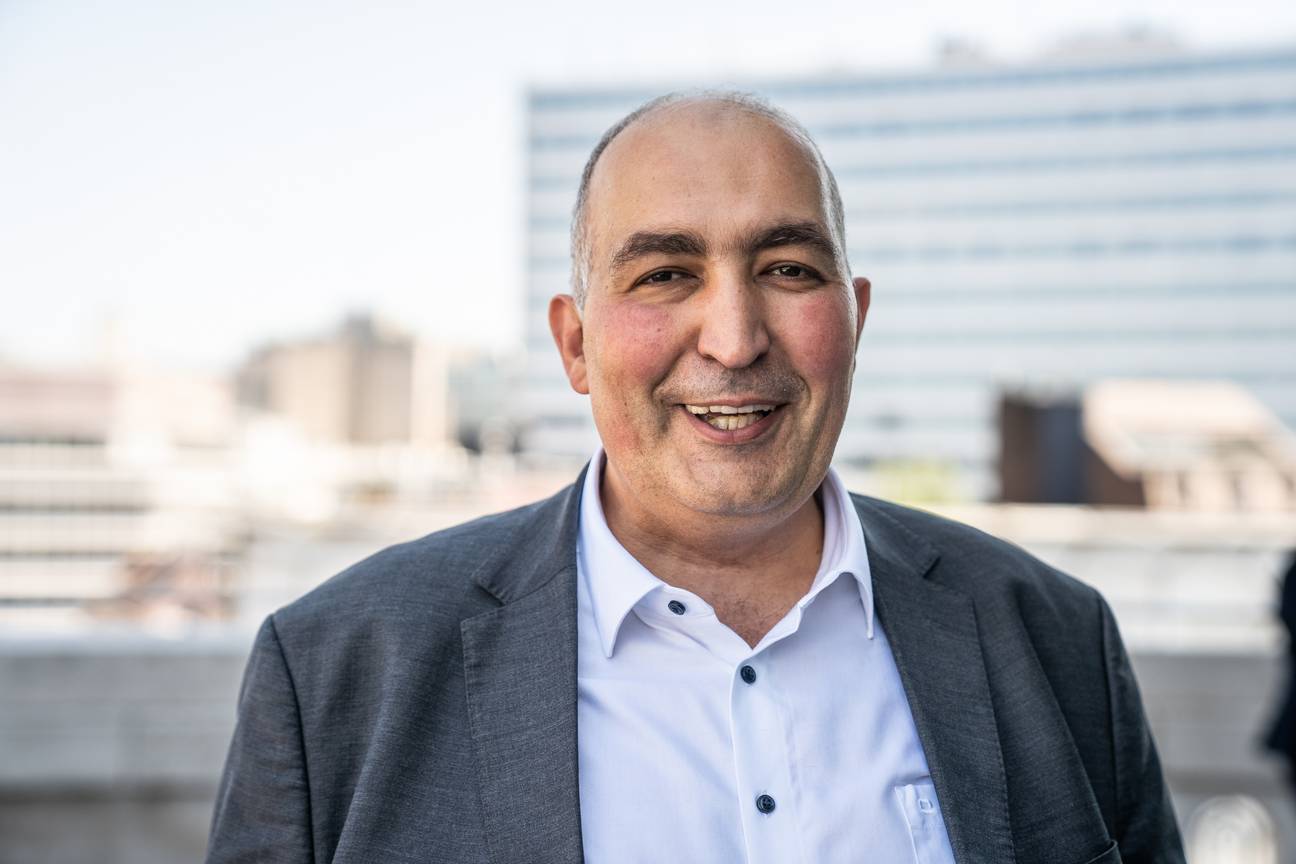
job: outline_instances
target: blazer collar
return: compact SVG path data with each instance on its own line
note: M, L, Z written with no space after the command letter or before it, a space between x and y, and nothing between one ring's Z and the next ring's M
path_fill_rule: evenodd
M580 500L585 476L590 467L587 463L574 483L547 499L535 503L524 509L532 511L513 522L507 534L493 543L471 575L472 580L503 604L507 604L539 589L568 567L575 568L576 543L579 525Z

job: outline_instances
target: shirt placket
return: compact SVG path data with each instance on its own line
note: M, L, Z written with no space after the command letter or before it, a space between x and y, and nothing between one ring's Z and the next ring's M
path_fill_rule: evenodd
M797 804L799 799L792 781L789 715L781 703L771 646L795 634L801 620L801 606L797 606L766 635L755 652L715 616L710 607L691 593L669 588L647 597L637 610L649 625L685 635L730 669L729 715L735 782L748 864L790 864L803 861Z
M774 654L767 646L738 663L733 669L730 697L731 736L740 809L749 864L784 864L803 860L797 809L799 797L793 787L788 715L783 707L773 663ZM795 623L784 620L779 626L791 624L788 630L795 629Z

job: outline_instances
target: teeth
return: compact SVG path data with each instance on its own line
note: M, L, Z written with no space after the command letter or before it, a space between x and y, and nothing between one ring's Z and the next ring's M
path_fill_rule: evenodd
M686 404L686 409L691 413L696 415L709 414L736 415L751 414L757 412L763 412L767 413L773 411L775 406L769 405L723 406L718 405L710 406Z
M744 428L755 423L774 410L776 406L765 404L738 406L713 406L685 404L685 408L691 413L718 430L731 431Z
M731 414L706 417L705 421L714 428L725 431L732 431L743 428L757 422L761 419L753 413L744 413L742 414Z

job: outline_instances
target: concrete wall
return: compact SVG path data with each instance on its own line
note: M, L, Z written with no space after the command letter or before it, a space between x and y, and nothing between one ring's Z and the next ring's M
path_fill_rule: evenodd
M241 634L172 642L138 637L0 644L0 864L165 864L202 860L216 782L233 727L235 700L251 636Z
M1281 691L1285 672L1281 659L1272 655L1229 653L1207 654L1134 654L1133 662L1159 751L1191 857L1192 846L1206 844L1203 803L1226 796L1246 796L1262 803L1272 820L1279 855L1273 863L1296 860L1296 806L1284 780L1281 762L1258 747ZM1255 864L1264 864L1264 858L1228 858Z
M83 641L0 643L0 864L164 864L202 859L215 786L233 725L235 700L250 634L236 632L174 642L132 636ZM1264 802L1292 851L1293 809L1275 768L1252 745L1267 715L1280 668L1272 654L1137 654L1135 662L1149 713L1185 829L1200 803L1217 795L1246 794Z

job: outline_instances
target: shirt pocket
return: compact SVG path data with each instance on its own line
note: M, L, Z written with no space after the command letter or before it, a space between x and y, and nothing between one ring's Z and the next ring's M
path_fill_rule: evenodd
M907 826L916 864L953 864L954 859L934 785L929 778L911 784L894 786L894 792Z

